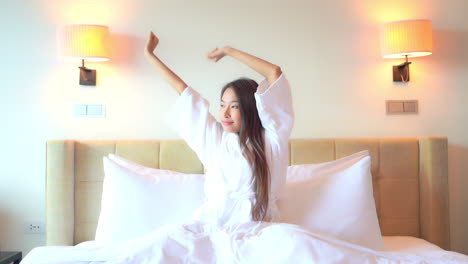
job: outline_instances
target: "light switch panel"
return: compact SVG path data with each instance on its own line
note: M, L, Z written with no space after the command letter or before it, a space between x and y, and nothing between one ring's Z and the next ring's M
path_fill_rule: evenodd
M73 107L73 115L74 117L83 118L104 118L105 116L105 105L103 104L74 104Z
M73 116L76 117L86 117L87 113L87 105L85 104L74 104L73 109Z
M403 102L395 101L391 101L387 102L387 113L400 113L404 112L404 106Z
M386 111L387 115L400 114L417 114L418 112L418 100L387 100L386 103Z
M87 107L87 116L90 117L104 117L104 105L98 104L88 104Z
M407 113L418 113L418 102L416 101L405 101L404 104L404 112Z

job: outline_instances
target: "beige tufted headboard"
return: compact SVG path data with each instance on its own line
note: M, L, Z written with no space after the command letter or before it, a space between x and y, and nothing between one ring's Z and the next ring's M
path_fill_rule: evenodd
M448 170L447 137L419 137L415 138L297 139L290 139L290 164L318 163L337 159L365 149L369 150L371 156L374 193L382 235L406 235L420 237L445 249L450 249L448 199ZM103 174L102 158L110 152L149 167L174 170L189 173L203 173L203 167L194 152L181 140L104 140L100 141L84 140L54 140L47 142L47 151L46 196L47 204L46 235L47 245L72 245L85 241L94 239L100 208Z

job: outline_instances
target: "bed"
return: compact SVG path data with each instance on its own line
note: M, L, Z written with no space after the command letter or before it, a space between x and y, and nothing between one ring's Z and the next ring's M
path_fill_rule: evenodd
M448 205L448 172L447 137L426 137L394 138L385 138L291 139L289 144L290 150L290 165L332 161L362 150L368 150L372 160L371 170L375 203L380 227L386 250L409 252L421 250L450 249L450 233ZM203 173L204 169L194 152L181 140L52 140L47 142L46 189L46 245L51 246L70 246L94 239L100 211L100 204L104 174L102 162L102 157L112 153L148 167L171 170L187 173Z

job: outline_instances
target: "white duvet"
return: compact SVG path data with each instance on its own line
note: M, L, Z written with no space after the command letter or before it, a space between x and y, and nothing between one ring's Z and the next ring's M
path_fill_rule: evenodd
M418 251L411 253L400 251L376 251L305 230L297 226L288 224L250 222L242 225L233 230L221 230L211 225L195 224L180 226L172 226L158 230L143 237L117 244L98 245L86 246L85 244L73 247L41 247L33 249L22 262L23 264L81 263L192 263L321 263L468 263L468 256L448 251L434 249L428 252Z

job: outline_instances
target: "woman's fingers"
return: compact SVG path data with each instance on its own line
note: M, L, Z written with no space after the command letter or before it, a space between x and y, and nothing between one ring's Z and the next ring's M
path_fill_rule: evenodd
M157 45L159 41L159 40L155 34L151 31L150 33L150 37L153 44Z
M158 44L159 40L156 36L151 30L150 32L147 41L146 47L146 51L152 53L154 52L154 50Z
M212 58L214 56L217 49L216 47L215 49L211 51L207 54L208 58Z
M214 49L210 52L207 54L208 59L210 59L210 60L215 62L219 61L223 56L224 58L224 54L217 48Z

